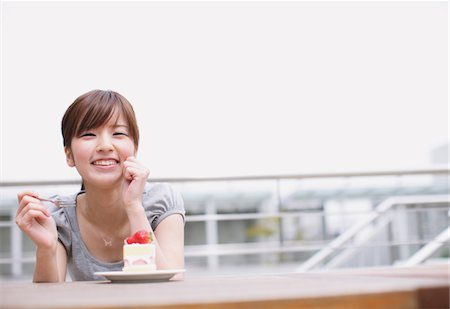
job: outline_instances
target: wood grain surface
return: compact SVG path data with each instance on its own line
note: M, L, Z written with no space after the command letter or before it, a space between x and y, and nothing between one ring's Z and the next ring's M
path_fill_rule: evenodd
M0 282L0 308L16 309L29 308L64 309L87 308L97 309L116 308L230 308L363 308L425 308L424 298L441 299L441 302L433 302L438 306L446 304L444 299L448 293L448 277L437 274L433 276L423 270L413 270L419 272L416 276L390 276L370 273L372 269L366 273L362 269L359 274L345 272L313 273L287 273L276 275L252 275L205 277L191 277L187 275L185 280L164 282L144 283L78 282L36 284L25 282Z

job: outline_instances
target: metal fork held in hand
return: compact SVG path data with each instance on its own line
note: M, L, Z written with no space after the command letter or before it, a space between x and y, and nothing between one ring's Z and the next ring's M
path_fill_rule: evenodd
M75 201L70 201L60 200L59 198L49 199L39 197L35 197L40 200L40 201L53 203L55 206L59 208L72 207L76 206L76 205Z

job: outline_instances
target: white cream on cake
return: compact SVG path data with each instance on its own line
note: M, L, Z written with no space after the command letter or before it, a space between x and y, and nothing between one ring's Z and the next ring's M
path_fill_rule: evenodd
M156 257L155 244L149 243L144 244L134 243L130 244L124 243L123 250L123 256L124 264L123 271L128 272L134 272L151 271L156 270L156 262L155 264Z

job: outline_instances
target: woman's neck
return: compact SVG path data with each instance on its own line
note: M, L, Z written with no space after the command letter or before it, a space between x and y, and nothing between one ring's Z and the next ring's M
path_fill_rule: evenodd
M117 226L124 223L127 219L125 211L123 207L122 201L121 188L112 188L106 189L96 188L87 185L85 188L85 194L80 196L82 206L80 210L82 211L86 219L97 225Z

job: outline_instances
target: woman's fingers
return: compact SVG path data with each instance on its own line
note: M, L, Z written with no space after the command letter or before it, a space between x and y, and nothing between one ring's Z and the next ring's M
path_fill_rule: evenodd
M32 219L35 218L40 218L42 219L47 218L51 216L46 207L39 203L28 203L23 207L17 211L16 220L16 224L22 229L26 228L30 224Z
M16 217L16 223L20 228L25 229L30 225L33 219L39 219L44 220L49 219L50 215L47 209L42 205L41 204L29 203L20 211Z
M18 227L34 242L37 247L42 247L49 248L54 246L57 239L57 234L56 225L46 205L36 198L39 195L30 191L18 193L19 205L15 219Z
M25 191L18 193L18 195L19 209L26 205L27 201L29 202L31 201L30 198L34 198L39 196L36 192L32 191ZM24 201L25 197L27 199Z
M24 196L28 195L29 196L37 197L39 196L36 192L32 191L23 191L19 193L18 194L18 201L20 202Z
M148 178L149 172L148 170L137 167L129 166L124 168L124 175L125 179L130 180L135 180L140 179L145 182Z
M25 229L26 228L31 224L33 219L38 221L39 222L40 220L44 221L48 219L48 218L43 212L35 210L29 210L22 218L22 225Z
M39 203L28 203L28 204L24 206L21 210L17 212L16 218L23 218L26 214L26 213L31 211L35 212L37 211L41 212L44 216L49 217L51 216L49 212L45 206Z
M35 202L31 202L24 206L18 214L18 215L22 215L31 210L37 211L41 211L42 213L48 217L50 217L50 213L45 205L44 205L38 201L37 203Z
M139 162L133 157L129 157L123 164L123 175L124 179L123 192L123 198L125 205L134 205L138 203L142 203L142 194L144 190L146 182L148 178L149 174L149 170L143 165Z
M140 163L135 160L134 157L129 157L124 163L124 175L127 180L131 180L135 178L135 177L148 179L149 173L150 173L148 169Z
M20 198L19 206L17 212L17 214L21 212L27 205L31 203L36 204L41 204L40 200L39 200L33 196L27 195L23 195L21 199Z

